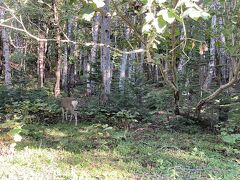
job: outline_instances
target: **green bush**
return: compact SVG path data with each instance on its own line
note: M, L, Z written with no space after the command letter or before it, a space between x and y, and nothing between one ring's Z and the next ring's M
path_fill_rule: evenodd
M44 89L40 90L22 91L20 88L12 90L10 94L6 91L2 91L0 92L0 96L2 99L0 106L1 108L1 113L6 114L8 114L11 118L11 119L26 123L41 122L52 122L59 111L59 104L57 100L48 96L48 92Z
M234 145L238 143L240 140L240 106L239 104L234 106L233 105L232 109L229 114L229 117L226 123L222 123L220 126L221 128L221 132L222 140L226 143Z
M173 96L171 92L167 89L162 89L160 90L154 90L148 93L145 97L146 107L151 110L163 110L165 111L171 109L173 102Z
M112 123L116 126L118 127L127 129L132 124L138 122L137 120L137 116L140 114L136 112L135 113L131 113L131 112L126 110L122 110L118 112L113 114L113 115L110 119L111 123Z

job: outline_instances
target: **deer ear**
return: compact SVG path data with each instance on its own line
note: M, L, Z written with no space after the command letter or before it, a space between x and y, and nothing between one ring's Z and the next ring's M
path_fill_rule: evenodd
M78 103L78 101L72 101L71 104L72 104L75 109Z

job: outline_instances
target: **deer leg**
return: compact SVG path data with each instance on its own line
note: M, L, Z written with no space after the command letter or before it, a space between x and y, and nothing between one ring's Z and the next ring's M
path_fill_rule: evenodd
M75 120L75 126L77 126L77 112L74 112Z
M68 116L67 118L68 114L68 111L66 111L65 116L66 122L67 120Z
M64 108L62 108L62 124L64 121L65 115Z

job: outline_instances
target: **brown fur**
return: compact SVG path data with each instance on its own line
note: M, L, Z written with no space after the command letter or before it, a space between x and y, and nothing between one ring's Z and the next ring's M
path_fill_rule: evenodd
M64 97L62 100L61 104L62 110L62 122L63 122L65 117L66 121L67 121L67 114L69 111L71 115L70 122L71 122L73 114L75 118L75 125L77 125L77 112L75 111L77 106L78 102L75 98L69 97Z

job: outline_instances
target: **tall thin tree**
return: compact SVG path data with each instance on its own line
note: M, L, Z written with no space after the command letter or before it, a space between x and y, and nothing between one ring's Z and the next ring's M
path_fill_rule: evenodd
M103 103L106 103L108 100L110 93L111 87L112 69L110 57L110 47L109 49L110 41L110 24L111 16L109 10L109 4L110 0L105 0L104 2L105 4L103 8L102 6L102 10L104 13L105 14L101 16L101 43L105 45L101 47L101 66L102 74L103 86L102 99Z
M5 68L5 85L7 89L11 89L12 85L11 74L10 55L10 49L9 40L9 36L8 29L3 27L1 31L2 35L3 49L3 53ZM0 20L3 20L4 18L5 12L1 7L0 9ZM0 0L0 5L2 6L4 1Z
M57 9L59 1L57 0L52 0L52 6L54 18L54 22L56 33L56 50L57 48L56 58L57 62L56 63L56 70L55 74L56 76L56 80L54 89L54 93L55 97L59 96L61 91L60 90L61 71L61 66L62 62L61 55L61 44L60 27L59 18L58 9Z

